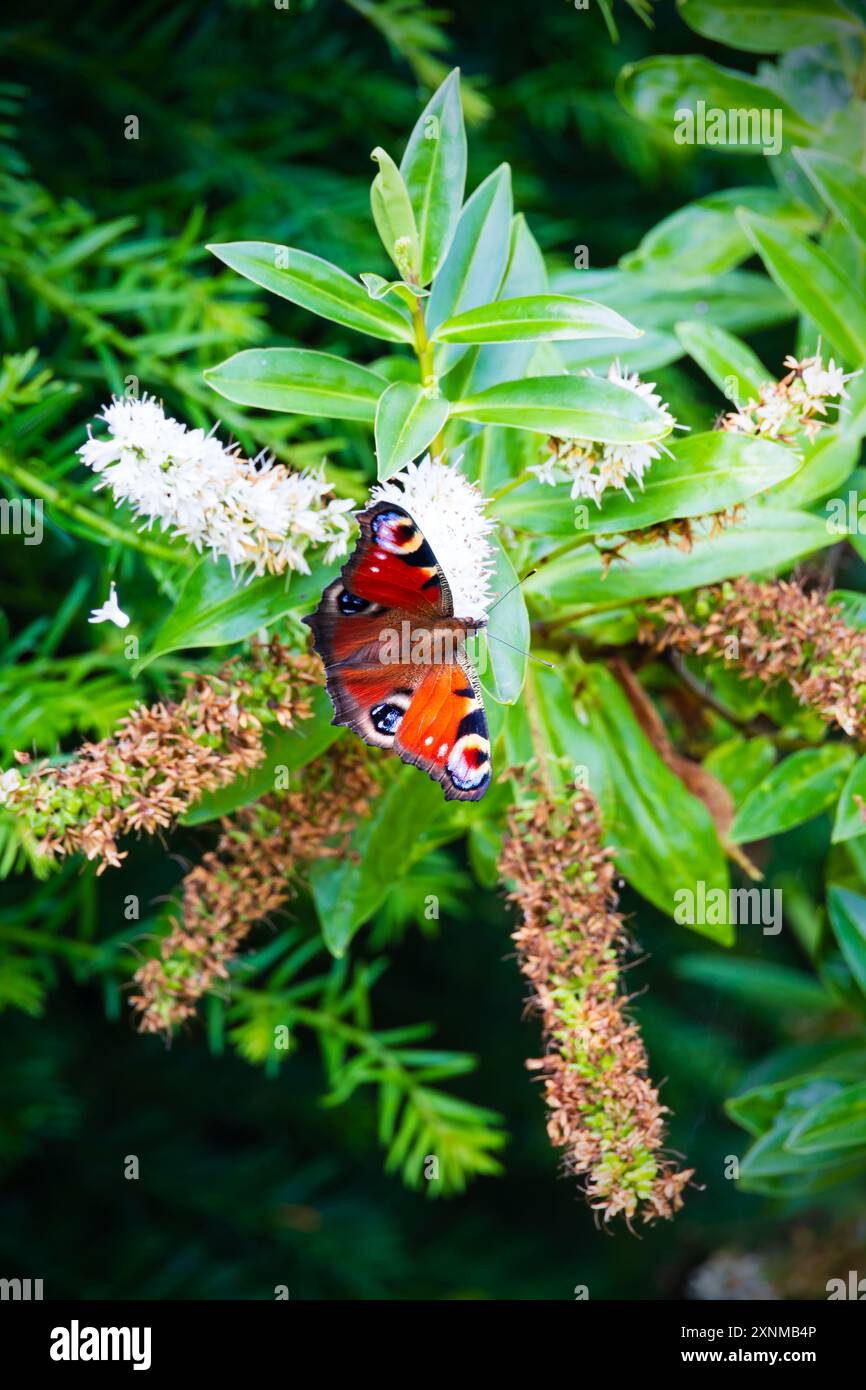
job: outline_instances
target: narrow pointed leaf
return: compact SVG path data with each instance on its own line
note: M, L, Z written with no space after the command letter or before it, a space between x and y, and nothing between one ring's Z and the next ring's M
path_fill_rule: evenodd
M205 379L218 393L239 404L290 413L373 422L379 398L388 382L376 373L336 356L308 350L275 348L244 350L204 373Z
M615 311L590 301L561 295L538 295L495 301L447 319L435 329L433 336L436 340L451 343L495 343L528 340L562 340L609 336L637 339L642 333Z
M401 274L417 279L419 267L418 233L414 213L407 189L399 170L385 150L378 146L370 156L379 166L380 171L371 185L371 208L376 226L387 253Z
M793 232L766 219L744 212L740 214L744 227L770 275L801 313L814 322L828 347L842 356L845 362L858 367L866 357L866 304L852 293L849 278L825 250Z
M364 287L341 269L315 255L296 249L264 242L246 241L212 245L207 248L226 265L264 289L325 318L374 337L394 342L413 342L413 330L407 318L394 305L372 299Z
M401 161L400 170L409 192L418 231L420 283L425 286L430 283L449 250L463 202L467 161L467 145L459 90L459 69L455 69L445 80L426 106L414 128Z
M637 393L602 379L590 376L578 377L563 374L502 383L452 405L451 413L477 422L499 424L563 437L589 439L605 442L647 442L665 437L671 429L662 416Z
M388 479L406 464L423 453L443 427L448 417L448 401L441 397L429 398L420 387L397 381L384 391L378 403L375 420L375 436L378 477L381 482Z

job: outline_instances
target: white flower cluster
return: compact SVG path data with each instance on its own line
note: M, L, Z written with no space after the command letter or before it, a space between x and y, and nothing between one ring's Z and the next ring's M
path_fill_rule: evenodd
M490 575L494 566L493 553L487 537L495 525L484 512L486 502L479 489L461 474L456 464L450 467L428 455L419 462L409 464L392 479L375 487L370 502L387 501L397 504L407 511L420 529L442 568L451 591L455 614L463 618L482 618L491 604Z
M5 805L14 793L20 786L22 781L21 776L17 768L12 768L0 773L0 806Z
M631 497L627 483L631 478L642 489L645 470L664 452L660 443L601 443L581 440L551 440L551 453L547 459L530 469L542 483L553 485L570 480L572 499L589 498L599 506L603 495L608 486L623 490ZM613 363L608 372L608 380L637 394L660 413L666 425L673 429L677 423L655 390L655 384L642 382L636 373L623 372L618 363Z
M108 486L118 504L129 503L137 517L190 541L199 551L210 550L214 558L226 556L232 568L249 568L251 575L278 574L294 569L309 574L307 551L310 546L326 545L326 562L345 553L349 540L351 500L325 500L332 488L320 475L294 472L264 456L248 461L236 449L224 447L212 432L189 428L167 416L158 402L146 396L141 399L115 399L100 413L109 430L108 438L91 436L78 452L83 462L102 478L96 487Z
M813 440L825 422L829 401L836 405L847 396L846 383L859 373L846 373L830 358L825 369L820 348L814 357L801 360L789 355L784 364L790 371L780 382L768 382L760 387L758 400L751 399L723 418L721 426L725 431L743 433L788 443L793 442L801 429L809 441Z

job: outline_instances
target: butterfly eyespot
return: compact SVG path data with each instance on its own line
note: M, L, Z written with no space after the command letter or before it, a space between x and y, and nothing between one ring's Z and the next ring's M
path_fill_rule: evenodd
M370 708L370 718L376 731L384 735L391 735L396 733L404 716L404 710L398 705L386 702L380 702Z
M347 615L351 615L360 613L371 606L370 602L344 588L340 593L337 600L337 606L341 614Z
M490 746L487 738L475 733L467 733L460 737L454 746L447 762L447 767L453 783L459 790L475 790L490 779Z

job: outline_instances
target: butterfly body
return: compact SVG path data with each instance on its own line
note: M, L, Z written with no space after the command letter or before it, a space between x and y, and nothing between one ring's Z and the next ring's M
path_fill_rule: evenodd
M382 500L358 515L362 534L340 577L326 588L316 612L305 619L313 633L314 646L325 666L327 689L335 709L333 724L350 726L366 743L395 752L442 784L446 799L478 800L488 788L491 774L489 737L479 681L465 650L466 639L484 625L484 619L455 616L449 584L431 549L412 517L400 506Z

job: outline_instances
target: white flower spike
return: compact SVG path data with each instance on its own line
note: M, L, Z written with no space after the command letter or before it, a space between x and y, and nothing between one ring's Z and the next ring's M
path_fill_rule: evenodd
M541 483L554 485L562 481L571 481L571 499L590 498L599 506L605 490L610 487L622 490L631 498L627 481L632 478L642 490L644 476L650 465L666 451L661 443L624 443L616 444L570 439L555 441L552 455L541 463L530 468ZM639 395L660 414L666 426L677 429L677 422L655 390L655 384L643 382L637 373L623 372L617 361L609 367L608 380Z
M370 502L387 501L403 507L411 516L428 542L442 568L451 590L456 617L483 618L493 600L489 579L494 566L493 552L487 538L495 524L485 514L486 501L478 488L459 471L458 462L450 466L428 455L419 462L410 463L392 479L374 487Z
M293 570L310 573L306 552L311 546L324 545L326 563L345 553L349 541L351 499L324 501L332 488L321 476L294 472L266 457L249 460L202 429L190 429L166 415L158 402L146 396L141 399L114 399L101 413L110 433L107 438L90 437L79 451L82 461L101 477L97 487L109 487L118 505L128 502L135 515L189 540L198 551L210 550L214 558L226 556L232 568L250 567L250 577Z
M120 609L116 594L116 584L111 581L109 599L99 608L92 610L88 623L95 624L110 621L120 628L125 628L129 625L130 617Z

